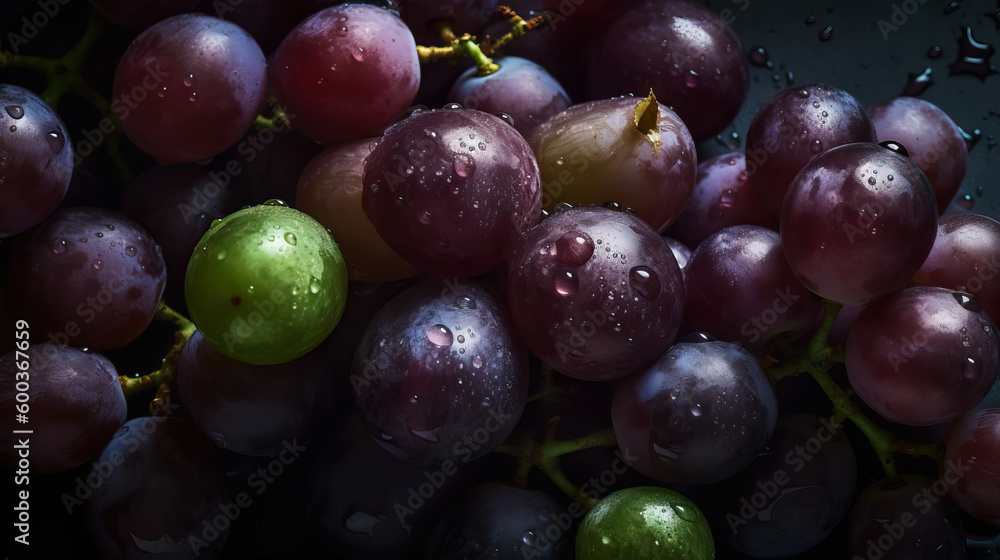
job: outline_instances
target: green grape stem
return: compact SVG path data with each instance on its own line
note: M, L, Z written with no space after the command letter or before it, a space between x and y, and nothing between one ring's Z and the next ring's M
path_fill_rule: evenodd
M163 359L160 368L148 374L136 377L119 376L119 381L126 399L139 392L146 391L155 387L157 392L150 404L150 410L153 415L167 408L170 404L170 388L176 373L176 367L184 347L196 330L196 326L189 319L172 309L166 303L161 302L153 319L174 323L176 329L174 337L174 345Z

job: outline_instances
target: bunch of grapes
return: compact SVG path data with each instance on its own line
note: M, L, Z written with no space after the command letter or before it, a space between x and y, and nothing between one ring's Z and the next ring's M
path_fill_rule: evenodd
M740 43L731 7L720 11L686 0L370 0L161 0L144 2L33 3L0 44L0 350L0 456L15 506L8 556L195 559L310 558L464 560L552 560L766 558L958 559L991 557L1000 542L1000 221L949 204L959 196L974 141L941 108L916 96L882 98L867 108L834 76L825 82L777 85L745 123L745 149L732 144L756 66L773 68L765 49ZM954 70L994 83L989 49L968 30Z

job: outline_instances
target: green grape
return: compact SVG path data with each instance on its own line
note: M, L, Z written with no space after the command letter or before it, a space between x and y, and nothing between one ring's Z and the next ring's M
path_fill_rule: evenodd
M715 555L714 542L708 522L696 505L680 493L662 487L632 487L610 494L600 501L581 522L576 541L576 560L616 560L622 558L634 560L672 559L711 560Z
M215 349L236 360L259 365L283 363L304 355L322 342L339 322L345 306L347 289L347 270L339 248L330 233L313 218L278 201L270 201L262 205L238 211L214 223L201 239L189 262L185 280L185 297L192 319L205 338Z

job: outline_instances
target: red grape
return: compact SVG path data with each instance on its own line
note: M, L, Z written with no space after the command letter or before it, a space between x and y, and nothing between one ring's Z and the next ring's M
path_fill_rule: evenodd
M940 467L943 481L947 482L948 495L965 511L977 519L995 526L1000 526L1000 480L996 475L996 466L1000 461L1000 408L992 408L972 411L964 415L953 423L945 439L945 448Z

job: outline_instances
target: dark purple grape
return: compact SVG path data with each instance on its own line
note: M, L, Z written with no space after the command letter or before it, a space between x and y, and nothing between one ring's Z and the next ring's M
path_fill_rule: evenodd
M945 439L945 448L940 467L941 480L947 483L944 488L960 508L976 519L994 526L1000 526L1000 483L996 475L996 466L1000 460L1000 407L968 412L953 423ZM944 492L938 492L938 483L933 488L939 498Z
M683 277L666 241L642 220L627 213L603 208L575 208L554 214L526 233L511 258L508 285L508 299L518 331L534 353L556 370L572 377L593 381L617 379L642 370L659 357L674 341L682 318L684 294Z
M355 355L351 378L357 404L367 430L380 444L398 457L423 465L439 465L444 461L466 462L483 456L505 440L517 424L526 404L528 375L527 354L514 335L504 310L486 290L470 282L428 282L404 292L388 303L370 322Z
M88 354L72 348L49 343L30 343L26 337L19 342L19 350L6 353L0 360L0 406L11 412L4 416L0 462L13 469L17 467L19 459L18 441L29 441L30 473L52 473L63 472L79 466L99 454L115 432L126 421L126 403L114 365L100 354ZM24 424L15 423L15 413L24 415L27 420ZM33 430L31 435L14 434L13 430ZM19 394L27 396L27 402L19 398Z
M674 257L682 273L683 274L693 255L693 251L681 242L675 239L665 236L664 238L669 246Z
M944 497L949 486L942 480L934 481L924 476L905 474L897 478L877 481L862 492L852 509L849 524L849 539L853 558L877 558L881 560L910 560L916 558L928 560L965 560L966 546L962 519L953 504Z
M137 221L161 246L168 278L164 298L173 309L180 311L185 309L183 278L193 251L213 220L219 219L240 208L244 202L242 194L234 188L227 172L193 164L180 164L169 166L153 166L134 179L123 191L119 207L122 213Z
M557 204L596 205L614 202L633 210L656 230L662 232L676 219L693 191L697 171L697 154L690 134L678 115L653 97L643 98L621 98L588 102L574 106L551 118L536 128L529 139L540 169L543 190L542 205L549 211Z
M162 163L196 162L215 156L237 141L251 126L263 106L267 86L266 63L261 49L246 32L234 24L201 14L185 14L166 19L145 30L129 46L119 63L114 79L112 108L120 119L125 133L141 149Z
M990 217L974 214L957 214L941 217L938 227L936 239L930 253L914 277L912 282L917 285L944 287L970 294L984 307L994 321L1000 320L1000 223Z
M317 1L309 0L201 0L198 11L232 22L248 32L260 46L263 52L270 53L296 25L316 10Z
M177 385L180 397L190 417L216 445L238 453L261 456L272 456L283 450L288 442L305 445L326 428L327 420L342 410L348 401L344 391L347 387L346 375L340 375L319 349L286 363L260 366L235 361L217 352L197 331L185 345L177 367Z
M737 343L756 353L764 350L767 342L782 334L798 336L816 325L822 306L796 277L786 261L778 232L760 226L743 225L729 227L712 235L697 247L685 272L686 299L685 320L689 327L712 334L721 340Z
M149 0L139 3L129 0L90 0L90 2L99 13L116 25L132 30L142 30L166 18L192 11L197 5L200 0ZM223 4L228 5L230 1Z
M775 394L752 354L734 344L725 342L677 343L649 369L625 380L615 390L612 412L618 445L624 455L638 457L631 463L640 473L663 482L691 484L708 484L728 478L747 466L769 441L776 425L778 409Z
M628 11L612 23L602 25L602 30L590 41L588 53L588 92L593 99L625 94L645 95L652 89L665 105L672 107L688 127L695 141L706 140L720 133L736 116L748 91L748 70L739 39L731 27L709 8L687 1L644 0L633 4Z
M330 230L342 251L350 280L377 284L415 276L418 270L393 250L378 233L362 207L364 161L374 148L376 139L364 139L331 147L312 160L301 174L296 195L298 209L310 215Z
M876 141L875 128L863 106L846 91L823 84L812 84L785 90L774 97L756 114L747 132L745 153L747 173L751 184L766 208L775 216L779 216L786 193L798 173L811 159L830 149L847 143Z
M426 535L435 525L443 508L459 493L469 487L472 470L458 458L453 457L433 465L421 467L394 457L363 432L360 421L351 420L325 447L310 476L307 505L309 520L313 530L327 549L356 558L376 560L397 560L415 554Z
M292 120L293 126L315 140L329 144L371 136L398 117L414 100L420 80L420 70L413 36L401 19L388 11L373 6L348 4L324 9L305 19L287 35L274 54L271 73L277 98Z
M910 157L923 171L935 192L939 214L943 214L958 190L966 174L967 160L967 151L960 129L948 115L934 104L919 98L904 96L877 104L867 109L880 141L897 141L905 147Z
M562 86L543 68L530 60L513 56L494 59L501 69L487 76L478 77L476 68L467 69L456 81L447 97L448 101L460 103L463 107L491 113L508 113L513 119L515 128L526 137L537 125L570 107L570 100Z
M856 143L831 149L809 161L790 185L782 210L780 222L781 239L789 265L803 284L822 297L847 304L861 304L894 292L905 286L919 268L933 245L937 223L937 210L933 190L920 169L908 158L876 144Z
M552 498L542 491L521 489L494 482L486 482L470 490L459 498L442 517L429 541L424 558L428 560L466 560L472 558L489 558L493 560L522 560L527 557L545 560L565 560L574 519Z
M853 500L857 478L857 461L851 444L841 431L842 426L833 424L827 419L814 414L787 414L779 417L772 438L763 452L745 469L715 489L716 501L710 510L715 526L715 536L723 538L739 551L756 558L783 558L803 553L816 546L829 536L847 513Z
M846 363L851 384L861 399L886 419L903 424L925 426L953 420L975 406L986 396L997 377L1000 366L1000 338L995 323L978 303L966 294L936 287L912 287L868 305L860 314L849 330L846 348Z
M234 182L245 195L247 203L251 205L262 204L271 199L282 200L291 206L297 207L296 192L298 179L310 161L323 151L323 146L295 130L290 130L283 125L275 123L268 127L251 129L242 140L214 160L212 166L230 175Z
M391 127L365 162L363 204L365 213L391 248L419 268L438 278L469 277L490 271L506 258L511 244L540 217L541 191L537 165L529 146L516 130L497 117L480 111L457 109L443 109L419 112Z
M150 554L179 559L212 559L219 556L233 520L232 509L239 513L239 507L231 501L219 459L211 443L190 421L163 416L134 418L122 426L97 460L90 476L102 481L86 504L91 537L106 560L138 558Z
M680 214L667 233L690 247L696 247L711 235L729 226L742 225L756 225L778 231L777 221L763 205L749 183L744 155L740 152L720 155L699 163L696 182L692 194Z
M118 213L98 208L80 207L59 210L43 223L5 244L3 283L8 306L14 315L30 322L34 334L41 339L100 352L124 346L139 336L152 320L164 289L166 274L162 251L152 238L134 221Z
M67 192L73 172L74 156L66 129L59 116L40 98L29 90L14 85L0 84L0 171L0 193L5 197L0 213L0 239L25 231L41 222L57 208Z

